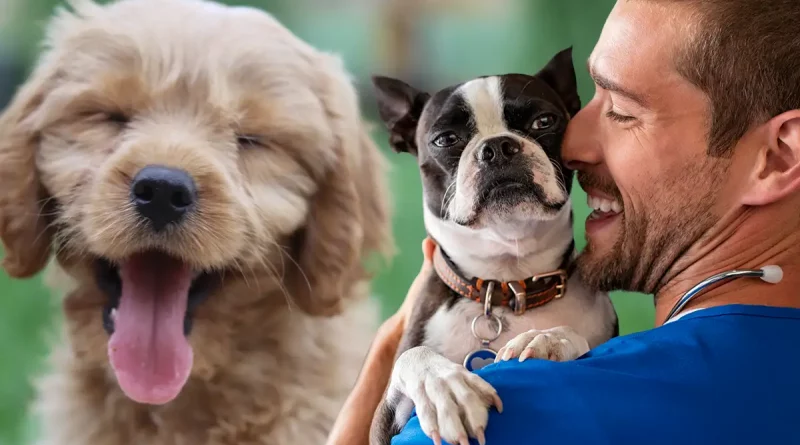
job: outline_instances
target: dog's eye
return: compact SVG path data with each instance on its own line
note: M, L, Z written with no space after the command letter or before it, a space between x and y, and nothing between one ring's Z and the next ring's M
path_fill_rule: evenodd
M237 135L237 144L242 148L264 147L264 143L261 137L254 135Z
M119 125L121 126L126 125L130 122L130 118L125 113L118 111L114 111L110 112L106 111L98 111L92 110L81 113L80 116L82 119L86 119L93 122L106 122Z
M105 115L107 121L122 125L129 123L130 118L123 113L119 112L112 112Z
M451 132L446 132L436 137L433 142L436 146L441 147L449 147L454 145L459 142L459 138L455 133Z
M539 116L533 121L532 125L532 129L537 130L541 130L549 128L553 126L556 121L556 117L552 114L544 114Z

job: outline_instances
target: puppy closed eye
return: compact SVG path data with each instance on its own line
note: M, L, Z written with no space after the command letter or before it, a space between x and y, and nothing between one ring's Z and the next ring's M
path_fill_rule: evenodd
M266 148L267 145L265 140L263 137L256 135L237 135L237 143L241 149L256 148Z
M93 122L106 122L122 126L127 125L130 121L130 117L121 111L88 111L80 114L82 117Z

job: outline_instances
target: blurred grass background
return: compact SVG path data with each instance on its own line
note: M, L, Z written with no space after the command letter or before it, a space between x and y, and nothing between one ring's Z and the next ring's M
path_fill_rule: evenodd
M511 72L533 73L539 69L559 50L572 45L583 103L593 96L593 87L585 69L585 64L614 0L257 0L244 1L228 0L223 3L255 6L271 12L296 34L317 47L341 54L361 93L365 117L377 122L368 76L374 73L393 75L407 80L419 87L431 90L478 75ZM39 278L26 281L12 281L0 271L0 445L20 445L30 443L36 434L36 422L26 414L33 394L30 382L43 368L47 347L46 338L57 328L60 318L57 302L53 301ZM421 241L424 235L421 207L421 188L416 166L411 156L386 151L393 166L390 177L395 210L394 224L399 254L375 280L375 293L382 301L384 317L396 310L419 267ZM35 58L46 20L61 0L0 0L0 107L5 107L12 94L28 73ZM653 322L652 296L616 292L612 296L620 317L622 335L650 328ZM579 249L584 247L583 222L589 212L583 191L576 184L573 194L576 216L575 230ZM386 149L386 136L379 126L375 138Z

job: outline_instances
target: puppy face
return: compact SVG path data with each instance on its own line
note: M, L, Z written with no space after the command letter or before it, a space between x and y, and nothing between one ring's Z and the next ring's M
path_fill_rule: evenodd
M126 0L103 7L85 1L75 2L76 12L59 12L48 29L47 48L33 74L0 119L0 233L6 253L3 265L10 275L23 278L41 270L54 245L62 266L78 281L102 289L108 297L101 320L109 335L108 354L123 389L136 400L160 404L174 397L192 370L193 352L188 343L194 309L211 293L225 299L243 280L248 293L263 291L267 282L281 281L278 288L309 314L338 313L349 285L362 276L361 261L368 250L386 250L390 234L382 178L383 161L362 128L355 93L338 61L303 44L268 15L246 8L226 8L210 2L187 0ZM101 329L100 309L92 329ZM141 370L140 362L152 365L147 372Z
M542 71L533 76L516 74L482 77L444 89L430 96L398 80L381 77L374 78L382 118L390 130L392 146L398 151L410 152L418 157L425 190L425 203L432 214L460 225L477 229L514 220L548 220L554 218L568 200L573 174L563 166L560 154L560 145L568 120L580 107L570 49L557 54Z

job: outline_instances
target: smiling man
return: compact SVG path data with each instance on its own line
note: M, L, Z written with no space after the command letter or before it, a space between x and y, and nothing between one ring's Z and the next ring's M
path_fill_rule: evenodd
M539 360L500 362L477 372L496 388L504 406L502 414L491 410L485 442L492 445L529 444L705 444L800 443L796 404L800 397L800 357L796 343L800 336L800 37L796 32L800 11L797 0L618 0L587 63L597 92L571 122L562 152L595 209L586 222L587 247L580 256L579 271L588 282L604 290L625 290L655 294L656 329L616 338L574 361L561 363ZM774 264L783 268L784 278L776 285L752 278L733 279L704 292L670 320L666 316L685 292L709 276L732 269L755 269ZM396 333L379 336L351 401L368 399L370 384L379 390L383 368L375 358L393 347ZM415 417L393 441L394 445L431 444ZM334 437L358 421L346 408ZM389 322L402 326L402 311Z

